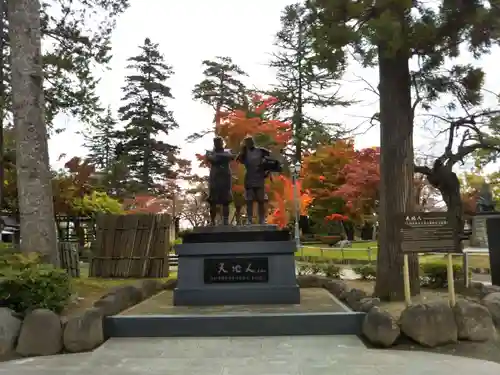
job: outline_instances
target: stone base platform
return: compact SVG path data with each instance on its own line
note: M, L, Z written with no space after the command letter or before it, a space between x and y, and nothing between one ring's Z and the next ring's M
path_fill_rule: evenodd
M244 305L222 306L173 306L173 294L170 290L163 292L125 311L119 315L107 317L105 321L105 333L107 337L204 337L227 336L259 336L332 335L360 335L364 313L353 312L324 289L318 288L301 289L301 304L291 305Z

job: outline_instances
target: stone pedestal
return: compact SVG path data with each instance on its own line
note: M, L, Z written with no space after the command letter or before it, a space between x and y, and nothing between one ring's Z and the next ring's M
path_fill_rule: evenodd
M500 213L488 215L486 219L486 225L488 244L489 255L490 265L490 272L492 283L493 285L500 286Z
M488 236L486 228L486 222L488 217L498 217L498 214L483 214L479 213L472 217L472 224L470 242L471 246L476 247L484 248L488 248Z
M180 306L280 304L300 304L300 291L296 281L294 254L296 250L295 242L290 240L290 233L271 225L253 225L249 226L224 226L197 228L183 238L183 244L174 246L178 257L178 278L177 287L174 291L174 305Z

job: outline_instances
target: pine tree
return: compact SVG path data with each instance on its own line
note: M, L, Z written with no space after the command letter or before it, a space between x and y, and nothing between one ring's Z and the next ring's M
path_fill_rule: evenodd
M91 164L95 166L97 170L106 170L110 168L112 163L115 159L116 137L116 122L110 108L108 108L104 115L91 125L85 134L84 133L85 142L84 146L90 151L87 157Z
M380 114L381 177L379 214L380 222L377 279L375 294L384 299L403 299L402 258L400 254L400 237L398 226L394 221L401 213L414 210L413 178L414 168L413 141L413 122L415 110L419 104L427 109L447 92L460 97L459 104L466 107L478 104L481 100L480 92L485 74L477 67L456 65L448 70L446 63L468 49L477 58L488 50L498 36L498 22L500 11L498 1L469 0L443 0L437 4L415 0L360 1L348 0L308 0L308 7L311 11L315 42L314 46L322 65L333 71L345 68L350 52L366 66L378 66L379 74ZM419 293L418 264L416 257L410 257L410 268L412 292ZM412 57L419 61L418 71L410 71L409 61ZM412 87L415 92L416 101L412 102ZM455 108L456 103L449 103L449 109Z
M117 19L129 6L129 0L41 0L41 34L43 42L45 114L47 124L52 125L54 118L61 113L76 117L85 122L92 120L100 105L96 90L98 83L95 73L97 68L106 68L111 58L111 35ZM11 108L10 66L9 62L10 50L9 38L5 32L3 36L4 54L4 76L5 88L2 98L6 109ZM4 25L8 27L8 19L4 13ZM1 0L6 3L10 0Z
M200 83L196 84L192 92L194 99L210 106L215 111L214 122L216 126L222 112L244 107L247 101L247 89L240 79L247 76L247 75L238 65L234 63L230 57L216 57L215 61L209 60L204 60L202 64L205 68L202 74L206 77ZM190 140L195 140L200 138L210 132L210 129L203 133L196 133L189 137Z
M286 6L282 13L281 20L281 30L277 33L275 45L279 51L274 54L270 66L277 69L277 84L269 94L279 100L275 107L283 121L289 121L293 124L294 136L294 160L301 161L303 149L310 150L315 149L318 143L326 143L337 137L342 130L340 124L326 123L307 115L307 109L332 107L338 105L346 106L348 103L340 100L337 94L338 90L338 80L341 76L341 72L328 70L312 64L315 54L312 43L311 32L311 25L307 23L308 10L304 5L299 3Z
M166 64L157 44L146 38L140 49L141 53L127 60L131 63L127 68L132 72L126 78L126 84L123 88L124 94L122 100L124 104L119 110L120 118L125 124L124 130L118 134L123 152L127 155L131 177L135 181L139 182L142 192L158 190L158 181L169 177L177 160L178 147L156 139L159 135L168 136L171 130L179 127L173 116L172 111L168 110L166 102L173 98L170 87L166 86L166 82L173 74L172 67Z

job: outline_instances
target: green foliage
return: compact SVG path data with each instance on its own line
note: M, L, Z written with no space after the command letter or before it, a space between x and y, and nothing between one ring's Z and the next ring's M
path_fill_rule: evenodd
M300 260L304 261L304 263L298 265L298 275L316 275L320 274L330 278L340 278L340 267L336 265L332 262L327 260L320 259L312 257L304 257Z
M41 258L40 254L35 252L27 254L20 253L12 247L4 247L0 252L0 276L6 276L10 275L14 271L19 271L36 266L41 263Z
M340 278L340 267L337 266L332 263L328 263L323 267L323 271L324 271L326 277L333 278Z
M482 54L488 52L493 42L498 38L500 7L490 5L488 1L478 0L465 1L449 0L440 1L440 6L423 1L391 0L374 3L370 1L336 0L308 0L307 4L310 13L309 20L313 30L314 48L318 54L317 62L333 71L343 70L348 61L348 55L352 52L366 66L374 66L381 58L392 58L402 52L407 56L407 60L414 56L419 58L419 70L412 73L414 89L418 91L420 104L427 108L439 99L441 94L450 93L454 97L447 105L449 109L457 108L457 101L466 108L479 104L482 99L481 91L484 80L484 71L470 64L445 66L447 59L454 59L467 49L477 58Z
M146 38L140 49L140 54L129 58L128 68L130 73L126 78L126 84L123 88L124 94L122 99L123 104L119 110L120 118L125 124L125 129L117 133L120 147L127 156L128 165L131 179L139 183L143 193L158 191L158 181L171 177L177 159L178 147L158 140L159 135L167 136L174 129L179 127L167 105L167 101L173 99L170 87L166 85L167 80L173 75L172 67L166 64L157 44Z
M204 60L202 64L205 68L203 74L205 77L201 82L195 85L192 94L194 99L210 106L215 111L214 124L218 121L217 117L220 113L248 107L247 90L241 79L248 76L238 65L234 63L230 57L223 57L219 56L212 60ZM198 133L194 133L188 137L188 141L196 141L212 131L211 129Z
M360 275L362 280L375 280L376 278L376 266L371 264L366 264L368 265L364 265L353 267L353 271Z
M81 215L91 215L97 213L124 214L124 211L122 205L119 201L109 196L107 193L103 192L93 191L90 195L86 195L81 198L75 198L72 203L73 210Z
M293 123L294 133L294 152L295 160L301 160L303 151L309 152L317 148L318 143L323 144L327 143L338 137L342 133L341 124L326 123L313 117L309 113L312 108L323 108L337 106L345 106L349 104L338 97L338 81L342 72L338 71L334 72L311 63L315 56L312 43L311 25L307 23L308 10L303 5L298 3L286 6L282 13L281 20L281 30L277 33L275 45L279 49L273 55L270 66L277 70L277 85L268 93L279 100L273 108L273 114L278 115L281 120Z
M116 144L116 129L115 131L116 121L109 107L103 116L92 123L87 132L84 133L85 142L84 146L89 150L88 158L89 162L96 167L97 170L109 170L116 158L115 152Z
M71 286L68 274L63 270L53 268L47 265L36 265L27 267L16 272L12 272L0 281L0 300L8 307L17 312L24 313L39 308L45 308L53 311L59 313L64 309L68 302L71 295Z
M446 288L448 284L447 279L447 265L444 263L439 263L427 263L421 264L421 284L430 288ZM464 278L464 274L462 266L454 264L453 267L454 280L460 280Z
M96 89L98 82L95 73L99 68L106 67L110 60L110 38L117 19L129 6L129 0L41 0L41 24L42 42L44 46L43 52L45 104L46 121L49 125L57 115L62 113L78 117L85 122L93 118L99 107L99 99L96 93ZM3 100L4 108L10 108L10 68L7 62L4 67L5 93ZM9 47L8 32L4 32L4 48L3 61L9 62Z
M214 61L208 60L204 60L202 64L206 67L203 73L206 79L195 85L192 93L194 99L211 106L216 111L222 111L233 110L242 106L246 99L246 90L245 86L239 79L248 75L238 66L234 63L230 57L222 57L218 56Z
M17 312L23 313L38 308L46 308L59 313L65 308L71 295L71 285L69 276L65 271L46 264L41 264L41 255L35 252L27 254L21 254L12 248L4 247L0 251L0 300L5 306L10 308Z

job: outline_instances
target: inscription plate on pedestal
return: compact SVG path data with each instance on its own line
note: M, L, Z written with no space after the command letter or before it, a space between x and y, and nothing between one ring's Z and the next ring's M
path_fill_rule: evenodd
M473 246L481 247L486 248L488 247L488 239L486 227L486 222L487 218L483 216L475 216L472 220L472 235L471 237Z
M220 283L251 283L268 282L269 272L268 257L253 257L251 258L234 258L204 259L204 280L205 284Z

